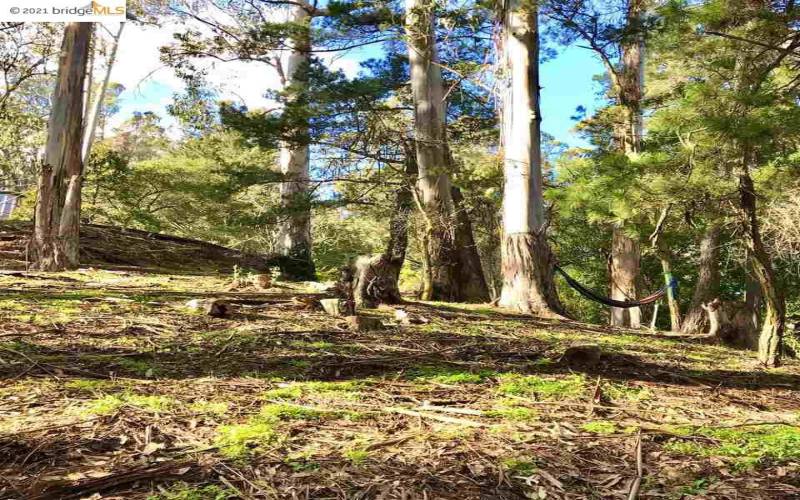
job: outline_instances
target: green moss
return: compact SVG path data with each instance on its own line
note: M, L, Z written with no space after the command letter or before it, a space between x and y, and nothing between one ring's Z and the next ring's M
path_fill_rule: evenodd
M276 399L293 401L308 396L322 396L327 397L334 396L340 399L357 399L361 396L358 391L368 385L365 381L346 381L344 382L298 382L291 385L270 390L263 394L264 399Z
M124 370L148 378L154 377L158 372L157 367L150 361L122 357L116 360L115 363Z
M536 460L525 457L504 458L501 462L503 468L513 475L523 476L527 477L533 475L536 471L538 467Z
M243 458L263 451L278 441L279 435L275 430L272 424L258 419L242 424L220 426L217 430L217 436L215 443L222 454L230 458Z
M501 408L489 410L484 413L487 417L504 419L514 421L530 421L538 419L538 414L536 411L529 408L519 407L508 407L506 408Z
M266 399L293 400L296 400L301 398L303 394L302 388L299 386L288 386L290 387L285 387L273 389L265 392L262 396Z
M623 400L632 402L645 401L652 398L652 394L650 390L646 388L639 387L618 383L608 383L602 385L602 392L612 400L617 401Z
M124 393L117 395L107 395L89 402L84 409L82 413L98 415L107 415L115 413L123 406L129 406L157 413L161 413L171 409L177 404L174 399L164 396L142 395Z
M335 414L335 412L300 406L284 404L270 404L262 407L259 416L266 421L271 422L275 422L285 420L318 420Z
M500 377L501 383L498 390L501 394L517 396L533 396L539 399L566 399L580 396L584 392L586 384L585 379L582 375L572 375L560 378L545 378L537 376L528 376L517 374L505 374Z
M722 457L730 461L737 470L746 470L761 464L772 463L779 463L800 459L800 427L787 425L771 425L731 428L708 428L704 427L694 430L693 434L710 438L713 443L686 440L680 438L674 439L667 443L665 449L679 453L705 457Z
M234 497L234 492L230 490L214 485L200 486L191 486L184 482L180 482L171 486L168 490L157 495L148 496L146 500L225 500Z
M482 383L488 379L497 375L495 372L488 370L482 370L477 372L461 370L449 367L444 367L432 365L424 365L409 371L408 378L415 380L423 380L427 382L431 382L451 385L462 384L475 384Z
M189 405L189 409L194 412L201 414L209 415L222 416L228 411L229 405L224 402L213 402L202 400L198 400Z
M118 383L109 380L97 379L74 379L65 382L64 386L66 389L89 392L98 392L110 390L120 386Z
M343 456L354 465L361 465L366 462L369 457L369 452L364 449L352 449L344 452Z
M617 429L616 425L612 422L608 421L591 421L593 422L588 422L581 425L581 428L586 431L598 434L611 434L616 433Z

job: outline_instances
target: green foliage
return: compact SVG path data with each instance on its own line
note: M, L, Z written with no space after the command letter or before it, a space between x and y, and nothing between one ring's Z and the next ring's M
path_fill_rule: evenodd
M166 396L133 394L125 391L125 393L114 395L106 395L89 402L84 407L83 412L87 414L102 415L110 415L115 413L124 406L128 406L154 413L160 413L171 410L176 404L175 400Z

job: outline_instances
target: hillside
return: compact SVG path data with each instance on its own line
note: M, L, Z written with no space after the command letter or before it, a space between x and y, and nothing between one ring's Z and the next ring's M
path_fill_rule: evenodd
M99 267L123 269L132 267L141 271L150 269L155 270L191 271L195 270L229 272L236 266L256 270L267 270L270 266L268 259L201 241L127 228L89 224L82 224L81 229L81 264L90 267ZM4 221L0 223L0 269L26 269L25 247L32 230L32 223Z
M27 273L0 277L2 290L0 364L0 498L222 499L227 498L557 498L715 498L788 499L800 496L800 366L795 362L770 372L756 369L752 353L735 351L691 339L510 315L486 307L410 302L402 306L414 322L399 325L388 307L367 312L384 323L379 331L355 332L311 305L319 295L285 282L270 290L241 289L230 293L230 275L84 269L60 274ZM184 307L190 298L221 296L233 301L234 312L214 319ZM568 351L571 346L588 344L599 347Z

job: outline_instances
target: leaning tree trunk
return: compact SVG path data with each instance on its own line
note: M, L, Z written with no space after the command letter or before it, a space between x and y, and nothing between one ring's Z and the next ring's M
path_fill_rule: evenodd
M620 151L626 154L636 154L640 152L643 133L643 118L641 106L644 84L644 39L640 31L641 20L645 9L644 0L629 0L627 16L626 28L634 33L621 44L622 56L622 64L620 69L614 76L619 103L623 106L625 119L621 125L617 142ZM640 269L640 250L639 243L623 233L621 227L615 226L613 230L612 259L610 281L612 298L622 299L635 297ZM641 323L641 312L638 307L624 310L612 307L611 318L611 325L638 328Z
M82 183L81 136L83 128L83 94L91 36L91 23L68 23L65 29L48 127L48 135L43 163L39 178L33 235L29 244L29 254L34 268L49 271L53 271L78 268L79 262L79 232L81 187Z
M720 225L711 223L704 232L700 245L700 259L698 267L698 279L695 286L689 308L682 324L682 331L687 334L702 333L709 324L706 313L703 307L719 295L720 275L719 265L720 253Z
M408 233L409 221L414 208L413 191L418 174L415 155L412 147L406 147L405 177L396 194L395 205L389 224L389 240L385 251L381 255L360 257L354 262L352 273L353 277L354 301L357 308L372 308L381 303L396 304L402 301L399 286L399 275L405 260L408 243Z
M440 67L437 60L434 26L435 1L431 0L406 0L406 29L414 110L414 125L417 165L419 170L417 186L426 229L424 239L425 268L422 299L435 300L477 302L488 300L488 289L484 286L461 287L464 282L485 283L477 252L472 241L471 226L458 218L452 196L449 174L452 166L446 141L446 120L444 92ZM467 244L465 248L458 247Z
M285 180L280 185L281 206L284 213L278 231L278 252L286 258L281 270L284 278L294 280L313 280L315 276L315 268L312 258L312 249L309 180L309 126L308 119L304 114L307 98L311 44L310 35L310 16L308 11L299 4L291 7L290 20L297 28L291 41L292 47L284 73L284 87L286 102L287 134L289 138L280 144L279 165Z
M755 188L750 173L750 164L754 162L754 152L747 150L744 155L743 169L739 181L740 204L743 217L745 238L748 248L748 262L750 271L761 286L762 298L764 305L764 314L758 344L758 359L764 366L771 367L779 366L780 361L785 319L785 308L784 299L772 267L771 259L762 241L756 207L756 197Z
M502 58L507 81L502 106L502 139L504 158L504 176L502 265L503 285L499 305L524 312L548 316L563 314L563 308L558 297L554 280L554 259L547 240L544 216L539 93L539 51L538 10L523 0L509 0L501 14L502 36Z
M674 279L672 273L672 253L662 237L665 228L668 215L671 208L671 204L662 210L661 215L659 219L654 232L650 237L652 246L660 261L667 291L666 295L670 318L671 331L676 332L681 330L681 318L680 307L672 283ZM655 311L654 313L653 328L655 324Z

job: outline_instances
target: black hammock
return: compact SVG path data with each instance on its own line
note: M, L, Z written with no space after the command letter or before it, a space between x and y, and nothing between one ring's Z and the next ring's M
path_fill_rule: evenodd
M667 294L671 288L674 292L677 286L677 280L673 277L669 277L669 282L656 292L639 300L628 301L630 300L622 301L616 300L602 296L584 286L567 274L564 270L555 265L555 270L560 273L570 286L584 296L589 299L611 307L624 308L631 308L651 304L655 302Z

